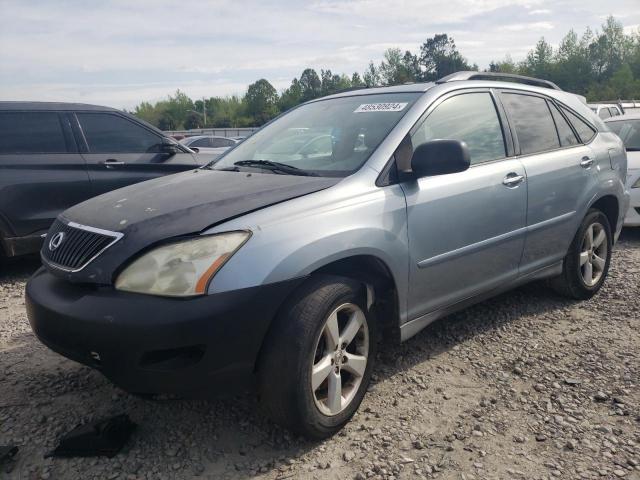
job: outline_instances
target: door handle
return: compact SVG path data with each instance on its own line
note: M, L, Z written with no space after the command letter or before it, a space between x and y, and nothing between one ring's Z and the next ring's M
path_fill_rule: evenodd
M590 168L593 164L594 163L594 159L587 156L583 156L585 157L582 157L580 164L581 167L586 169Z
M522 175L518 174L514 172L510 172L512 173L507 174L503 180L503 185L508 186L506 187L512 188L516 187L521 183L523 182L525 177Z
M104 164L106 168L110 168L118 166L122 166L126 164L125 163L124 161L119 161L115 159L108 159L104 161Z

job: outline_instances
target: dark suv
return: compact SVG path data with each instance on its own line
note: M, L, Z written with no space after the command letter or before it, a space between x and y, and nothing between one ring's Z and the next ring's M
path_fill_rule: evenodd
M134 183L196 167L205 161L189 149L168 138L158 129L126 113L106 107L80 104L29 102L0 102L0 254L12 256L39 251L44 235L58 214L68 208L91 197Z

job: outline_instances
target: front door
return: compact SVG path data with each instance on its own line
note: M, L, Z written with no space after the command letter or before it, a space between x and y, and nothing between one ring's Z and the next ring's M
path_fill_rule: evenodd
M424 142L435 139L454 139L466 142L470 150L471 166L466 172L409 180L401 183L406 196L409 243L409 320L458 302L496 287L517 277L520 258L523 251L527 201L525 170L517 159L507 157L507 149L502 124L493 95L488 91L475 91L471 93L455 93L440 100L428 113L423 123L415 128L411 136L413 149Z
M85 159L95 195L153 178L195 168L199 165L191 153L167 153L163 151L163 136L115 112L78 112L75 114L87 151L82 154Z

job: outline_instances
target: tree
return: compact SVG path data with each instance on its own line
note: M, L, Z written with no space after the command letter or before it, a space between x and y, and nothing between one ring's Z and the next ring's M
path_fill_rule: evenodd
M423 80L431 81L436 80L452 73L463 70L472 70L473 68L461 54L457 49L454 40L444 33L427 39L421 46L419 60L419 66L421 67Z
M401 50L397 48L391 48L385 51L383 60L378 69L382 83L385 85L397 85L415 81L419 79L420 73L417 57L407 51L403 54Z
M249 86L245 95L244 100L247 112L255 121L257 125L261 125L267 122L272 118L278 114L278 95L276 89L265 79L260 79Z
M513 60L510 55L507 54L503 60L498 62L492 61L489 66L489 72L512 73L517 73L517 65Z
M285 111L297 105L302 102L302 87L300 83L297 78L294 78L291 83L290 87L283 91L280 97L279 105L280 111Z
M317 98L321 95L322 84L320 78L315 70L307 67L302 73L300 77L299 82L301 89L301 101L304 102Z
M351 80L351 86L355 88L356 87L364 87L365 83L362 79L358 72L354 72L352 75Z
M192 111L187 114L183 127L188 130L191 129L202 128L204 127L203 116L195 111Z
M521 67L524 74L536 77L548 79L552 76L553 54L553 47L542 37L537 43L533 50L528 53Z
M378 71L373 62L370 62L368 67L363 76L363 80L366 87L370 87L379 86L381 82L380 76Z

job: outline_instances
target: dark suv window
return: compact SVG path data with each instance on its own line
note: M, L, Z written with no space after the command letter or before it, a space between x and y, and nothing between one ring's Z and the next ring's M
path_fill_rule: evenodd
M551 110L556 126L560 140L561 146L568 146L577 145L579 142L571 127L567 121L562 115L558 109L555 105L549 102L549 107Z
M58 113L54 112L0 112L0 154L36 153L63 153L67 152L64 134Z
M510 115L510 120L514 125L520 148L522 154L530 154L559 148L560 144L552 115L544 98L528 95L507 93L502 96L506 108Z
M102 113L78 113L77 116L81 125L91 153L154 153L160 151L161 137L142 127L116 114Z
M562 111L563 111L573 126L577 133L583 143L588 143L594 136L596 132L593 127L569 110L561 106Z
M414 149L419 145L430 140L439 139L451 139L463 141L469 146L471 164L503 158L506 157L504 139L500 122L492 97L489 93L468 93L448 98L436 107L413 135L411 140Z

